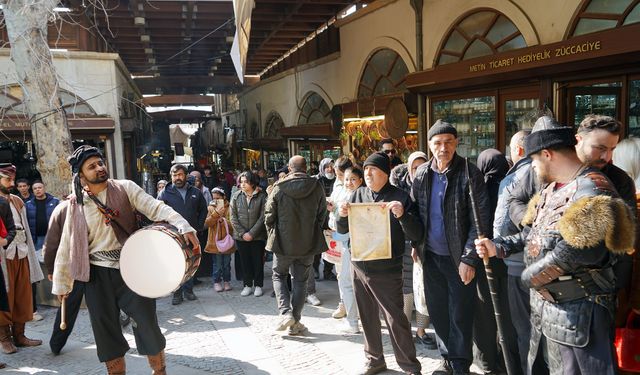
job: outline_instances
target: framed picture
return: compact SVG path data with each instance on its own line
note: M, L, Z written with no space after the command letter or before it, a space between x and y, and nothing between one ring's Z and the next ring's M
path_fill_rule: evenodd
M386 259L391 259L392 255L390 227L390 211L378 203L350 203L348 212L351 249L351 259L354 261L364 261Z

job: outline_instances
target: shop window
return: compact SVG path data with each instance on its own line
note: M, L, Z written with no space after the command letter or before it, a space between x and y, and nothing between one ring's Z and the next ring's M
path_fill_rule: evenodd
M265 138L280 138L279 134L279 130L284 127L284 123L281 117L278 113L274 111L275 112L271 112L267 118L264 134Z
M382 49L373 54L366 65L361 78L358 90L358 98L377 96L385 95L405 91L405 78L408 73L408 68L400 56L394 51L390 49Z
M640 137L640 80L629 81L629 107L628 112L629 116L628 121L628 135L638 137Z
M585 0L579 12L572 25L570 35L577 36L605 30L640 22L640 2L633 0Z
M518 29L509 18L496 11L490 10L484 10L469 15L452 28L445 40L437 58L437 65L448 64L483 56L491 55L497 53L527 47L526 41Z
M303 105L298 121L298 125L311 124L326 123L330 122L330 110L327 104L319 94L312 92L306 99Z
M457 129L459 142L457 153L462 156L476 159L479 153L484 149L496 147L496 101L495 96L486 96L470 98L433 101L433 119L441 119L454 125Z

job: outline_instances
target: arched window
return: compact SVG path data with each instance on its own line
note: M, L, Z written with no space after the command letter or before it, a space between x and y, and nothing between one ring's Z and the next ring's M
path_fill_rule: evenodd
M284 128L284 123L280 115L277 112L273 111L268 115L265 127L264 138L280 138L279 133L278 134L279 129Z
M467 16L458 22L449 32L442 45L437 58L437 65L447 64L506 51L527 47L526 42L520 31L508 17L494 10L481 10Z
M361 78L358 89L358 98L378 96L405 91L405 78L408 73L407 67L401 56L391 49L381 49L373 54L367 62Z
M309 124L326 123L330 122L330 110L327 104L319 94L312 92L306 99L302 107L298 122L299 125Z
M17 116L26 114L26 109L22 103L23 95L22 86L15 84L11 85L8 85L0 90L0 113L10 116L11 115ZM63 89L59 89L58 94L64 108L68 116L96 116L96 113L90 105L86 103L83 99L68 91Z
M571 27L569 36L578 36L640 22L640 0L585 0Z

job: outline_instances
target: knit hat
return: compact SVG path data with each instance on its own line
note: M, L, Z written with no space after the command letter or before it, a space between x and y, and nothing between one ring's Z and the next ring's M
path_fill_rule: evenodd
M457 131L455 127L449 123L439 119L429 128L428 133L428 140L429 140L436 135L443 134L452 134L457 139Z
M562 147L571 147L576 145L575 133L573 129L559 124L556 120L549 116L543 116L538 119L534 125L531 134L525 137L525 152L528 157L544 149Z
M9 178L11 177L15 177L16 173L16 168L13 164L9 163L0 163L0 177L5 177Z
M364 169L368 166L373 166L378 168L388 175L390 175L391 167L391 163L389 157L385 153L381 152L377 152L370 155L365 161L363 165Z
M104 157L96 147L86 145L82 145L76 149L68 159L69 164L71 165L73 175L73 190L78 204L83 205L82 185L80 180L79 173L84 163L90 158L96 156L104 160Z

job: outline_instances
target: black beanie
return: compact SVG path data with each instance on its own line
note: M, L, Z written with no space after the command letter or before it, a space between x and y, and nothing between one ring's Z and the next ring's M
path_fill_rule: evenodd
M391 161L385 153L381 152L377 152L370 155L364 162L363 167L374 166L378 168L388 175L390 175L391 167Z
M537 120L530 134L526 136L524 141L525 145L525 153L528 157L544 149L562 147L571 147L576 145L575 133L573 128L560 125L552 118L548 116L543 116Z
M452 125L440 119L438 119L430 128L428 131L428 140L429 140L436 135L443 134L452 134L457 139L457 132L456 128Z

